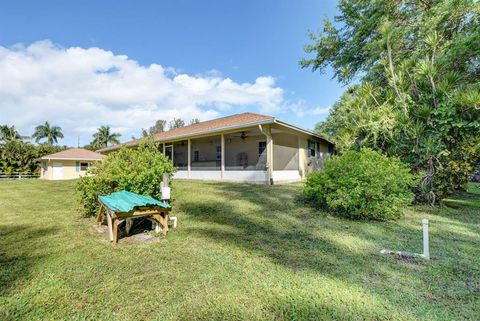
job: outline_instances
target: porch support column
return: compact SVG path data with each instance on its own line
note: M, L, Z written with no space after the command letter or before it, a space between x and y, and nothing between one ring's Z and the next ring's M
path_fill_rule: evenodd
M187 157L187 177L190 178L191 174L191 139L188 139L187 148L188 148Z
M265 126L259 125L259 127L262 133L266 136L267 140L267 147L266 145L267 153L267 172L268 184L273 185L273 139L271 133L271 128L269 125Z
M221 134L221 179L225 178L224 177L225 165L225 139L224 134Z
M165 157L166 149L166 143L163 143L163 154Z
M297 135L297 144L298 162L298 168L301 178L304 179L304 175L303 164L302 152L301 143L301 139L299 135Z

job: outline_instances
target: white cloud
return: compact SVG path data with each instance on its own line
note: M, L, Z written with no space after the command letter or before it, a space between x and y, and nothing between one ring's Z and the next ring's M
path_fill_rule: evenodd
M329 113L331 108L329 107L317 107L313 109L309 112L313 115L322 115L327 114Z
M107 123L123 134L125 139L129 139L132 134L139 134L140 128L150 126L158 119L170 119L174 117L186 119L197 118L203 120L216 117L222 112L236 106L249 106L266 113L273 113L281 110L284 99L284 90L276 85L274 77L268 76L259 77L253 82L239 83L229 78L224 78L219 71L214 70L204 75L188 75L172 68L154 64L145 67L124 55L118 55L99 48L59 47L48 41L39 41L27 46L17 45L10 47L0 47L0 124L13 124L19 128L22 134L30 134L35 126L47 120L51 123L62 127L66 136L65 143L75 144L79 135L83 144L88 142L96 128Z
M293 101L294 102L289 101L285 101L283 104L283 111L290 111L294 113L297 117L302 118L306 116L314 116L325 115L329 113L330 109L330 107L323 107L309 108L304 100L300 99L301 100Z

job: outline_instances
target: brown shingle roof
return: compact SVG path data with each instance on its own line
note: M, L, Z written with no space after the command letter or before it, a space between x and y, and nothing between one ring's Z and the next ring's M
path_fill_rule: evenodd
M77 148L74 148L62 151L41 157L41 159L61 159L82 160L100 160L105 156L101 154L91 151L85 149Z
M273 117L269 116L251 113L243 113L215 119L194 124L175 129L160 133L155 134L156 140L163 140L169 138L180 136L193 134L206 131L218 129L222 129L227 127L239 125L245 125L259 121L273 119Z
M199 133L226 129L227 128L252 124L263 121L273 121L275 117L246 112L248 113L237 114L189 125L179 128L160 133L155 134L155 140L161 141L167 139L197 134ZM127 142L122 145L131 146L137 144L145 138L138 139ZM117 145L98 150L101 151L107 151L113 149L117 149L120 145Z

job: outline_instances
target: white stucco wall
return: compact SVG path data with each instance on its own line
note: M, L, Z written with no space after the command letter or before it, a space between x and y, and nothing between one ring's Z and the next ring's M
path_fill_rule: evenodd
M61 164L61 176L60 180L77 179L86 174L86 171L81 171L83 170L78 171L76 166L77 160L55 160L42 160L42 167L40 173L40 179L54 180L53 173L53 163ZM86 162L91 165L94 163L91 161L77 161L82 163Z

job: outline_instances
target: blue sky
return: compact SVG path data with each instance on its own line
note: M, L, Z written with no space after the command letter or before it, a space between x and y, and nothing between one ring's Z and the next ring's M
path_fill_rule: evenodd
M339 98L344 88L334 80L329 72L323 75L299 68L298 61L304 55L303 46L308 40L307 31L320 29L323 17L332 18L336 13L336 1L117 1L0 1L0 45L3 50L4 68L12 69L12 59L6 60L8 55L15 54L19 61L13 68L25 61L23 72L29 68L59 68L64 74L57 72L47 79L37 78L28 79L8 78L2 81L21 85L24 92L31 89L31 83L49 83L47 87L27 100L13 95L11 88L7 100L10 107L0 105L7 116L2 122L8 122L28 132L41 118L70 129L75 123L68 115L79 118L79 128L68 130L68 136L61 143L75 145L79 135L83 144L87 143L94 127L106 122L123 133L123 141L140 132L133 127L153 123L155 119L126 123L121 120L122 115L130 118L132 111L123 110L121 96L102 98L106 94L96 92L87 104L69 99L84 88L62 87L76 71L69 68L78 61L88 61L91 66L91 59L110 60L104 64L118 68L114 60L123 55L145 69L152 64L162 65L163 73L171 79L178 75L189 75L181 86L190 86L192 78L209 81L210 90L198 99L198 83L188 94L195 93L196 100L175 99L167 102L180 105L178 114L166 107L165 96L146 99L136 103L134 93L124 101L131 108L140 108L138 112L148 118L155 118L165 112L165 117L182 116L187 119L197 115L204 119L246 111L269 113L306 128L313 128L316 122L326 117L325 110ZM120 112L110 119L99 117L98 124L93 121L96 107L110 110ZM73 47L88 49L94 47L101 49L102 53L83 52L68 59L61 58ZM228 91L219 96L215 92L226 78L235 83L235 92ZM59 96L54 99L38 98L44 91L49 98L62 91L75 90L65 98ZM68 65L56 65L43 58L45 52ZM83 122L81 113L69 111L71 104L78 104L74 111L82 111L91 118ZM24 101L15 108L16 118L11 118L13 106L20 100ZM242 89L253 96L249 99L242 99ZM48 40L47 44L29 47L43 40ZM121 65L120 69L131 70L128 66ZM154 80L155 86L161 86L162 82ZM259 76L269 78L255 82ZM105 59L105 52L114 56ZM259 97L260 92L265 92L266 97ZM18 119L18 111L25 114ZM143 79L139 76L137 83L142 83ZM30 65L32 58L37 65ZM31 105L37 100L38 106ZM0 51L0 69L2 56ZM218 80L212 85L212 79Z

